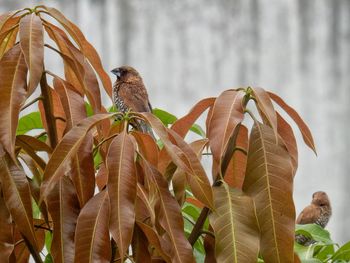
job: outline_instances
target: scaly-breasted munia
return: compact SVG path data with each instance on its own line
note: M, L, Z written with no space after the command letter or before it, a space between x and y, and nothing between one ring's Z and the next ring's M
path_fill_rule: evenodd
M123 113L128 111L141 112L152 112L152 108L148 98L148 94L142 79L140 75L133 67L127 66L123 66L113 69L111 72L118 77L113 86L113 102L118 110ZM150 127L143 122L138 122L138 125L142 132L146 132L151 134Z
M311 223L317 224L323 228L326 226L332 214L332 210L328 196L325 192L319 191L313 194L311 204L305 207L299 215L296 221L297 224L313 224ZM301 244L306 245L313 243L310 239L302 235L296 235L296 241Z

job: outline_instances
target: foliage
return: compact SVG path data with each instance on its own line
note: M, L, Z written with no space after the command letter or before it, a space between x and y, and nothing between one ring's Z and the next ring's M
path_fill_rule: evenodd
M0 16L0 120L7 125L0 126L0 253L4 262L28 262L29 254L38 262L118 262L128 259L135 262L149 262L156 260L167 262L191 262L204 260L208 262L256 262L259 254L266 262L293 262L299 259L294 253L295 210L292 196L293 180L298 164L298 152L292 128L272 104L277 103L297 124L307 145L315 151L312 135L300 116L277 95L258 87L226 90L218 96L201 100L186 115L179 119L163 110L156 110L154 114L130 112L124 115L111 109L107 111L101 102L100 85L111 96L111 81L103 68L98 54L79 29L56 9L43 6L9 12ZM158 142L151 136L131 129L129 123L134 118L146 120L158 137ZM58 55L63 61L63 76L46 69L47 54L43 50L50 51L52 56ZM209 176L200 162L203 154L210 154L213 175ZM202 137L189 143L184 139L190 129ZM33 104L40 110L19 118L22 111ZM201 115L206 120L204 132L195 122ZM253 119L252 128L243 123L246 119Z
M315 224L309 224L305 225L296 225L296 234L301 234L305 236L310 238L316 242L308 246L299 245L297 242L295 245L295 250L299 257L302 262L337 262L337 263L350 261L350 242L347 243L340 247L335 243L332 240L328 231L319 226Z

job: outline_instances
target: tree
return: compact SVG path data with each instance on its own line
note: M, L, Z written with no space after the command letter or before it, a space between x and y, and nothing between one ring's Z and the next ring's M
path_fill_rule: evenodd
M275 94L256 87L226 90L218 96L201 100L183 117L179 118L159 109L152 114L131 112L124 115L111 109L107 110L101 103L100 84L111 97L111 81L103 68L98 54L79 29L56 9L42 6L9 12L0 16L0 119L3 124L0 128L0 253L4 262L28 262L30 253L36 262L41 262L46 247L45 261L64 262L120 262L126 259L137 262L150 262L157 259L166 262L192 262L204 255L206 262L256 262L259 254L268 262L293 262L299 259L294 253L295 210L292 196L293 180L298 164L298 154L296 142L291 126L274 107L275 102L297 123L307 146L316 151L311 133L296 111ZM62 58L64 76L46 69L45 49ZM130 128L129 122L134 118L143 119L152 127L159 140ZM202 155L210 155L212 160L212 175L210 179L201 162ZM188 144L184 138L190 130L203 137ZM37 104L39 112L34 111L20 118L21 111ZM203 114L206 120L205 133L195 122ZM245 124L246 118L253 121L252 127ZM257 110L257 114L252 113L252 108Z

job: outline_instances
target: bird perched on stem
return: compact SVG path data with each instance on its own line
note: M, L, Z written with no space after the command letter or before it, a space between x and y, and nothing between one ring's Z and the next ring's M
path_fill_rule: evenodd
M327 194L321 191L313 193L311 204L305 207L299 215L296 221L297 224L311 224L313 223L325 228L332 214L331 204ZM302 235L296 235L296 241L301 244L305 245L309 245L313 243L313 241L306 237Z
M113 86L113 102L116 107L120 112L125 113L130 111L139 112L152 112L152 108L148 98L148 94L142 79L140 75L133 67L127 66L124 66L113 69L111 72L118 77ZM136 128L143 132L147 132L153 136L151 129L146 123L142 121L138 121L136 125L132 124L137 127Z

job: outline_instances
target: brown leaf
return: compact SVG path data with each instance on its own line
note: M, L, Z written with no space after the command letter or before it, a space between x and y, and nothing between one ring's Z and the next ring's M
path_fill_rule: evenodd
M79 149L77 154L73 157L71 175L74 184L76 189L81 207L93 196L95 185L95 176L93 162L92 148L93 144L92 135L87 135ZM59 95L67 118L66 123L67 130L69 130L78 123L87 117L85 106L84 98L74 91L74 88L67 82L56 76L53 81L54 86Z
M107 93L111 98L112 94L112 86L111 81L108 75L104 70L99 56L94 48L86 39L80 30L75 24L70 21L60 12L56 9L42 6L45 10L63 26L78 45L83 53L88 59L92 66L98 74Z
M70 85L75 88L73 89L81 95L85 95L84 88L85 90L84 83L84 77L85 73L83 68L84 58L80 51L77 51L77 56L73 55L73 50L77 50L75 46L71 42L64 31L50 23L45 20L44 27L50 38L55 42L59 49L59 51L52 46L48 45L48 47L55 51L62 57L64 65L64 72L65 78ZM53 76L54 74L49 73Z
M150 227L150 226L139 221L137 221L137 225L142 231L145 235L149 243L153 246L166 262L172 262L167 250L170 248L166 246L166 243L164 239L156 232L154 228Z
M27 135L17 135L16 138L16 140L20 141L23 143L27 144L32 150L36 152L39 151L48 152L46 153L51 154L53 150L52 149L50 146L38 139L34 137Z
M155 223L155 208L156 198L151 198L155 196L154 195L150 195L144 187L138 183L137 186L137 196L136 207L136 220L143 222L148 219L154 227ZM142 208L142 211L141 209L137 209L138 208Z
M240 191L230 188L225 182L220 186L214 187L215 212L209 215L210 222L215 234L215 242L216 260L219 262L256 262L259 250L259 230L255 214L253 200Z
M293 170L290 156L281 140L276 145L275 136L273 129L267 125L256 122L251 132L246 176L243 187L244 191L252 197L256 207L256 211L261 233L261 245L260 252L264 259L270 262L293 262L294 254L293 250L294 242L295 214L295 210L292 196L293 190L293 178L292 174Z
M214 206L213 201L213 197L212 188L208 178L204 169L201 164L196 152L194 151L192 147L185 142L178 134L171 130L168 131L176 141L176 143L183 152L184 156L182 159L186 161L187 165L190 169L185 170L180 165L180 168L186 171L187 180L193 193L196 198L209 208L213 209Z
M37 86L40 81L43 69L44 63L44 48L43 31L43 27L41 19L34 12L25 16L20 20L19 31L20 45L27 65L29 70L30 75L28 89L28 93L31 94Z
M211 151L213 155L213 170L218 171L217 167L221 167L222 157L226 150L228 142L236 127L244 118L243 111L242 100L244 96L244 93L240 91L230 90L225 91L217 98L213 107L212 115L210 121L208 131L208 135Z
M269 94L263 89L259 87L254 87L256 88L252 88L254 96L255 96L257 102L257 106L260 111L261 111L263 115L262 118L264 119L266 118L275 135L275 141L277 142L278 138L277 127L277 119L276 112L271 101Z
M78 150L78 152L73 159L72 164L72 170L70 171L71 177L75 186L77 193L79 201L81 207L83 207L88 200L94 195L95 187L95 173L93 155L92 153L93 149L93 142L92 135L88 133L86 137Z
M293 176L295 175L298 165L298 152L296 140L293 131L291 127L282 117L278 112L277 114L278 132L286 147L290 155L293 167Z
M0 104L0 122L4 124L0 126L0 142L15 161L15 155L14 150L16 131L18 123L19 112L26 99L27 92L26 91L27 68L19 46L17 45L4 55L0 61L0 91L1 95Z
M154 139L149 134L143 133L137 131L133 131L131 134L136 140L138 147L139 152L141 153L143 157L149 161L152 165L156 166L158 163L158 158L159 152L158 147Z
M215 237L211 236L213 235L206 234L204 238L205 259L204 263L217 263L215 255ZM211 225L209 228L210 231L213 231Z
M236 141L236 148L239 147L240 150L236 149L233 154L232 158L226 170L224 179L227 184L231 187L239 189L242 189L246 171L247 158L247 154L241 151L243 150L247 152L248 150L248 129L244 125L240 125L238 135Z
M51 252L54 262L73 262L74 256L74 237L77 219L79 212L79 203L72 181L66 176L62 176L47 196L47 206L53 222L53 236L51 248Z
M2 196L1 191L1 187L0 190L0 253L2 262L9 262L9 258L14 248L13 230L11 216L5 204L5 202Z
M10 49L15 45L17 38L17 36L19 29L20 28L16 27L11 29L6 33L3 33L5 36L3 40L1 36L0 38L0 58Z
M67 82L62 79L55 77L53 81L53 85L59 96L65 113L66 119L66 131L70 130L74 126L81 121L87 117L85 106L84 98L74 91L74 87L73 87Z
M42 199L46 197L56 183L63 174L68 160L70 160L73 155L76 154L81 145L90 129L98 123L113 116L113 114L97 114L85 119L72 128L64 137L57 146L47 164L43 177L44 181L41 187Z
M61 140L65 132L66 128L66 118L63 107L61 103L60 99L57 93L54 89L50 88L51 98L52 98L53 112L54 116L56 120L56 128L58 140L59 141ZM48 131L48 125L46 120L45 111L46 111L41 100L40 100L38 104L39 110L41 117L43 125L46 131Z
M137 225L135 225L133 236L132 244L133 258L134 262L152 263L150 252L148 248L149 244L147 238Z
M22 235L27 239L28 243L32 246L34 251L38 251L37 241L35 236L32 217L32 207L30 190L28 182L25 175L24 171L17 166L8 155L4 151L0 144L0 180L2 188L4 200L13 220L17 226Z
M75 235L75 262L84 262L88 263L99 262L110 262L111 256L111 248L109 236L109 196L106 190L104 190L89 200L87 204L83 208L80 213L78 218Z
M16 140L16 146L18 146L22 148L35 162L40 169L43 170L45 169L46 165L45 161L38 155L36 153L34 149L32 148L30 144L29 144L25 141L18 139L20 140Z
M110 221L110 231L114 240L116 241L119 253L122 258L125 254L127 249L131 243L135 217L136 187L136 175L134 159L135 157L135 147L130 135L129 135L124 131L114 138L110 146L107 158L108 178L107 188L110 199L111 214Z
M108 179L108 171L104 163L101 163L101 164L96 175L96 184L100 192L106 186Z
M207 98L200 101L192 108L188 114L181 118L175 121L176 122L172 125L171 129L178 133L180 136L184 138L190 128L203 112L213 105L215 101L215 98Z
M172 183L174 194L180 206L182 206L185 201L186 193L186 173L182 170L178 167L174 174L172 179ZM207 145L208 141L207 139L202 139L192 142L190 145L198 157L200 161L202 156L202 150L203 152L205 146Z
M20 17L14 17L10 15L8 16L4 15L4 19L0 24L1 29L0 30L0 59L5 54L7 50L9 50L15 43L17 35L19 29L18 24Z
M172 184L175 197L181 208L184 203L186 198L186 173L182 170L178 168L177 168L173 176L172 180Z
M297 112L294 109L284 102L284 100L277 95L271 92L268 92L268 94L271 98L274 101L283 109L288 113L288 115L292 118L299 128L305 143L317 154L313 138L311 133L308 127Z
M157 207L159 207L158 212L157 210L156 218L161 226L166 232L164 236L165 241L171 243L169 254L172 258L172 262L194 262L191 245L189 243L184 234L183 228L184 230L183 220L180 207L174 198L169 192L167 183L160 173L155 168L145 161L144 160L143 164L145 172L147 176L153 183L157 192L158 197L158 202Z

